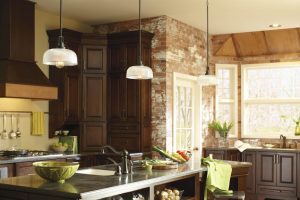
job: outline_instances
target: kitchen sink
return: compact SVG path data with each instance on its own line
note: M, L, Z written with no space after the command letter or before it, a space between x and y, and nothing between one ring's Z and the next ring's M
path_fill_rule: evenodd
M92 175L105 176L113 176L115 173L115 171L110 170L94 169L84 169L80 170L76 170L78 171L75 173L84 174Z

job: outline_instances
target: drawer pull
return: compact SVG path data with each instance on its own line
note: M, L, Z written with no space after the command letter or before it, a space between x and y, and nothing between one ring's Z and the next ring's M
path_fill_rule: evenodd
M272 192L281 193L281 191L279 190L271 189L265 188L261 188L262 191L267 191Z

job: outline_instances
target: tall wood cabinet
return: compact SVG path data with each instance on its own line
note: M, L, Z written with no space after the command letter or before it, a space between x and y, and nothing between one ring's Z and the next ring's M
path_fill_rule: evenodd
M106 111L107 103L106 105L107 87L107 55L106 36L91 34L83 34L81 43L82 57L82 118L81 122L80 141L81 152L95 151L99 151L103 145L107 145L107 116Z
M139 53L139 32L137 31L111 34L107 35L89 34L84 34L66 29L63 29L66 47L75 51L78 58L78 66L66 67L59 69L50 65L50 81L54 84L58 86L59 94L58 100L50 101L49 106L49 136L52 137L55 130L67 129L71 131L71 135L76 135L80 137L80 152L99 151L102 146L108 143L119 150L126 149L132 152L151 152L151 80L134 80L126 79L126 71L128 67L139 63L138 57ZM145 65L151 66L151 42L153 34L146 32L142 32L142 60ZM48 31L50 47L55 47L57 43L58 30Z
M120 150L122 149L126 149L132 152L149 152L151 149L151 80L134 80L126 79L126 71L128 67L139 63L138 57L139 53L139 38L138 31L132 31L134 32L118 33L108 35L108 88L107 92L108 134L108 143ZM153 34L146 32L142 32L142 59L144 64L151 67L151 42Z
M78 66L72 66L59 69L54 66L50 66L49 75L50 81L54 84L58 86L59 96L57 100L49 101L49 136L53 138L53 131L65 129L70 130L72 135L79 136L80 146L80 152L93 151L98 151L103 145L107 144L106 134L107 126L106 114L107 68L107 43L106 36L91 34L84 34L66 29L63 30L66 47L74 50L78 58ZM57 43L58 30L52 30L47 32L49 37L49 41L50 47L56 47Z

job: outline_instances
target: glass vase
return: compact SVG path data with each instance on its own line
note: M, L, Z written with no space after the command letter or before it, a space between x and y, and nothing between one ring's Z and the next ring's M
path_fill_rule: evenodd
M221 147L228 147L228 142L226 137L220 137L219 139L218 146Z

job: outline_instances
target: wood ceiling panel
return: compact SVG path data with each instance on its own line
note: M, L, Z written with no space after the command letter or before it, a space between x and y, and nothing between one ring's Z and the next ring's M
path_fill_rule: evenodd
M233 41L233 40L232 37L228 38L226 42L223 45L216 53L215 55L218 56L231 56L236 57L237 55Z
M221 48L222 48L225 43L231 36L231 34L226 34L222 35L214 35L212 38L212 45L213 43L212 47L213 53L215 55L220 49Z
M264 35L264 32L252 32L248 33L243 33L233 34L233 42L235 43L235 47L238 55L242 57L247 56L263 55L267 55L269 53L268 50L268 49Z
M265 31L265 33L266 39L270 53L274 54L289 53L293 53L300 52L300 46L299 33L297 29L281 29L283 30Z

